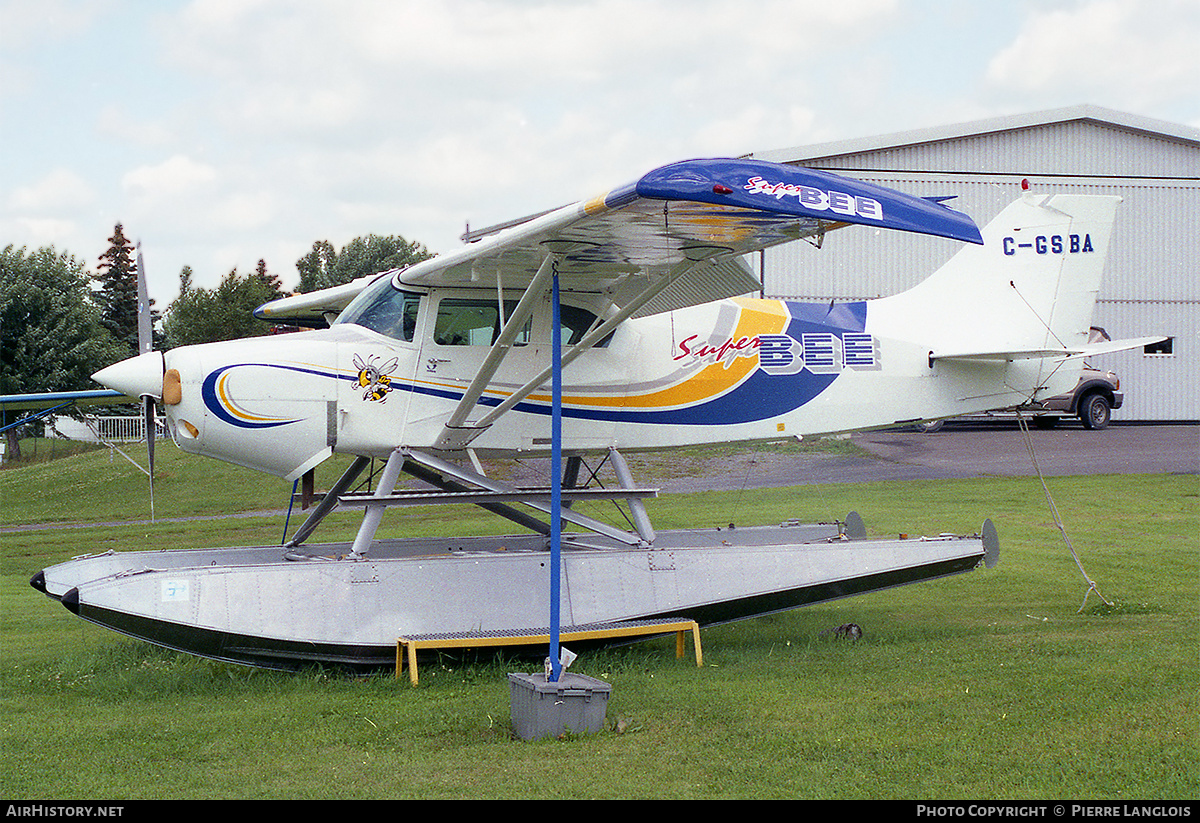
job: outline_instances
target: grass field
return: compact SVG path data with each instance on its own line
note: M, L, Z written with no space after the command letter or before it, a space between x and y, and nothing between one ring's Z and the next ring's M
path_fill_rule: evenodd
M0 742L0 797L7 799L266 798L661 798L1194 799L1199 795L1200 483L1195 476L1107 476L1049 479L1051 489L1081 563L1113 607L1091 594L1080 613L1087 586L1053 522L1040 485L1028 478L842 485L662 497L649 504L657 528L839 517L857 509L872 534L968 532L991 516L1001 535L999 567L704 631L705 667L675 657L670 639L582 656L572 669L612 683L607 731L526 744L510 734L507 672L527 665L493 658L467 664L448 658L423 666L419 688L385 674L361 678L315 669L289 675L220 664L156 649L86 624L27 585L34 571L78 554L100 550L280 543L289 488L277 480L161 449L154 522L150 522L145 477L103 450L0 471L0 525L60 524L52 528L0 531ZM504 531L505 523L459 509L390 515L380 535ZM822 640L819 633L848 621L863 627L859 642ZM357 518L338 515L319 539L348 538ZM218 520L225 512L268 512Z

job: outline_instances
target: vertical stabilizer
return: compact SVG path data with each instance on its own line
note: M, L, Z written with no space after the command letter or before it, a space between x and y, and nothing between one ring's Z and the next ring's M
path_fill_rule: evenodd
M1027 194L1009 206L983 230L983 246L967 246L929 278L909 291L879 302L889 304L886 313L892 323L925 328L932 357L1020 359L1063 352L1086 344L1119 197L1059 194L1045 195Z

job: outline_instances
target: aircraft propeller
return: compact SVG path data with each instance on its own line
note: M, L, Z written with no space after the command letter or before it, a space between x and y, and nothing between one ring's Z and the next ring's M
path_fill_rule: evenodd
M91 375L94 380L131 398L139 398L145 427L148 462L148 469L141 469L149 475L151 518L154 518L154 486L156 419L156 402L163 399L166 380L164 354L153 350L152 320L145 276L145 268L139 242L137 253L137 315L138 355L113 364Z
M151 353L153 349L152 320L140 240L137 245L137 315L138 355ZM141 395L143 409L143 418L147 447L151 518L154 519L154 485L156 425L156 409L154 396L148 393Z

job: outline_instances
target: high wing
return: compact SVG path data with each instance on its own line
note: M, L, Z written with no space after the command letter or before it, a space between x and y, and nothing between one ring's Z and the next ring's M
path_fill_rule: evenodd
M112 389L89 390L0 395L0 433L7 433L28 423L60 413L65 415L71 408L111 405L137 404L141 400ZM7 415L9 411L18 413L14 419Z
M592 199L569 205L497 232L454 251L392 274L398 285L477 286L483 283L520 290L530 287L545 262L552 256L565 289L606 293L617 311L628 317L642 316L748 293L759 288L759 282L739 258L744 254L796 239L818 237L835 228L855 224L922 233L981 244L980 232L971 219L936 202L820 171L749 160L686 160L656 169L629 184ZM324 316L338 313L375 278L363 278L347 285L267 303L254 312L263 320L325 326Z
M395 287L492 287L524 294L445 427L438 447L459 450L550 379L550 365L478 420L467 422L523 324L556 276L564 290L600 294L610 303L605 317L562 356L562 367L602 340L625 320L747 294L761 287L741 256L796 239L819 237L836 228L854 224L928 234L981 244L981 232L970 218L933 201L815 170L742 159L689 160L661 167L620 188L513 225L449 253L390 274ZM261 319L301 322L342 310L372 279L362 279L346 286L268 303L254 312Z
M502 269L508 286L525 287L550 252L560 256L560 274L569 287L612 291L621 307L638 290L622 288L624 279L639 276L653 277L703 262L729 259L785 242L818 235L841 225L858 224L932 234L981 244L980 233L970 218L930 201L815 170L744 160L691 160L662 167L623 187L596 198L559 209L444 256L411 267L397 276L404 284L475 285L491 268ZM725 298L745 293L743 281L721 288L715 278L697 278ZM674 288L669 302L682 306L713 299L707 296L693 300Z
M0 432L6 432L32 421L60 412L64 413L72 407L107 405L118 405L140 403L139 399L128 396L122 392L110 389L32 393L0 395L0 413L15 412L23 413L12 419L5 413L0 421Z

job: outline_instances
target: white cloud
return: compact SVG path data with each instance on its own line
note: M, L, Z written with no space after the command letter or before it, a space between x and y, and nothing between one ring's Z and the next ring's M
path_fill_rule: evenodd
M3 38L7 48L42 48L53 42L87 30L111 3L106 0L39 0L32 2L17 0L5 0L0 6L0 14L3 18Z
M226 197L217 205L211 221L215 225L253 232L270 224L277 211L276 199L272 194L263 191L251 192L234 192Z
M98 113L95 125L98 136L125 144L156 148L171 145L178 137L165 123L157 120L138 117L132 114L122 105L109 104L102 107Z
M62 219L21 217L14 221L24 239L22 244L31 249L49 246L54 246L58 251L72 253L78 251L61 245L62 238L72 236L78 227L74 221Z
M698 143L722 148L717 154L730 155L744 153L762 147L788 145L795 141L795 135L812 134L816 119L815 111L807 107L798 105L767 105L756 103L739 110L729 112L725 117L711 120L696 132Z
M1024 93L1064 95L1075 94L1078 101L1138 109L1188 98L1192 104L1200 93L1200 5L1191 0L1097 0L1031 12L1016 40L990 60L985 79L993 86Z
M77 172L64 168L56 168L32 184L15 188L8 198L8 207L12 210L26 214L45 215L57 212L74 211L91 203L96 197L95 191Z
M194 196L203 190L207 190L217 178L216 170L211 166L182 155L176 155L161 163L153 166L140 166L125 174L121 180L122 189L133 199L155 202L178 199L185 196Z
M836 56L837 43L861 41L895 13L896 0L861 0L831 4L777 1L756 3L609 0L564 4L529 2L351 2L334 4L235 4L210 0L192 4L164 30L163 41L174 44L166 59L220 86L207 102L226 128L270 138L334 140L341 146L362 144L381 132L416 143L432 132L471 131L487 135L506 126L514 111L538 133L553 133L563 110L586 114L592 134L654 110L681 123L706 119L710 110L748 96L770 95L781 84L792 95L804 87L797 83L831 56L851 67L854 55Z

